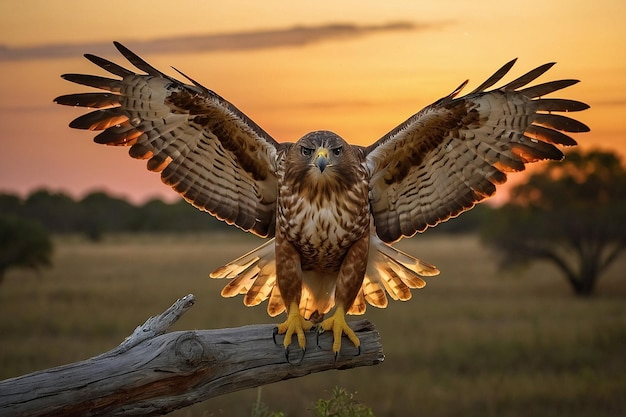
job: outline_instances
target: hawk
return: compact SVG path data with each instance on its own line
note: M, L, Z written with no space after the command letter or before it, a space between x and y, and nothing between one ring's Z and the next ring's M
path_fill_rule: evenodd
M580 101L543 97L579 82L570 78L527 86L555 64L547 63L498 88L489 90L515 65L513 59L467 95L456 98L467 81L446 96L419 111L368 147L351 145L335 133L324 130L310 132L293 143L279 143L231 103L179 71L184 83L156 69L118 42L116 48L141 74L99 57L86 53L85 58L118 78L76 74L63 74L65 80L107 91L63 95L54 100L63 105L97 108L69 123L72 128L102 131L94 139L97 143L115 146L128 146L130 157L147 160L147 169L160 173L161 179L194 206L244 230L272 240L211 273L211 277L231 279L221 292L226 297L243 294L245 306L254 306L268 299L267 310L272 317L286 311L286 319L276 330L284 335L285 350L291 345L294 334L301 349L305 350L305 332L316 326L321 331L333 331L333 352L339 354L343 333L357 348L361 342L347 324L345 314L364 314L367 303L384 309L389 299L409 300L412 289L424 287L424 278L440 273L435 267L394 248L390 244L458 215L496 192L496 185L506 182L507 173L524 170L525 164L541 160L561 160L564 154L554 145L571 146L577 143L563 132L584 132L590 129L579 121L554 113L580 111L589 107Z

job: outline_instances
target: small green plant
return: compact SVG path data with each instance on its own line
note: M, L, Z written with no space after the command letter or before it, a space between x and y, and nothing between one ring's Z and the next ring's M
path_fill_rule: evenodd
M354 394L349 392L345 388L335 387L332 393L331 398L327 400L321 399L317 400L314 406L313 413L314 417L375 417L372 409L360 403L354 399ZM260 386L257 391L257 397L252 409L251 417L285 417L285 413L272 411L261 401L262 388Z
M331 398L328 400L319 399L315 404L313 412L315 417L375 417L372 409L359 402L354 399L354 393L349 393L346 389L339 387L334 387Z

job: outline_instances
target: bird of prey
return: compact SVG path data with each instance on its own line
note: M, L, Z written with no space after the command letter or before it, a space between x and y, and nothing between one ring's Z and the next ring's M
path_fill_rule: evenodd
M64 95L54 100L60 104L98 109L72 120L71 128L103 131L94 137L95 143L129 147L130 157L147 160L147 169L160 173L161 179L197 208L239 228L272 240L211 273L211 277L231 279L221 292L224 297L242 294L248 307L268 299L267 311L271 317L286 311L287 315L276 331L284 335L284 346L287 350L296 334L298 346L305 350L305 332L315 326L320 331L332 331L335 356L340 350L343 333L359 348L359 339L346 323L345 314L364 314L366 303L383 308L387 305L387 293L392 299L409 300L412 289L425 286L424 277L439 274L436 268L389 245L458 215L496 192L496 185L504 183L508 172L523 170L531 161L563 159L563 154L556 145L571 146L577 143L563 132L584 132L590 130L583 123L553 112L573 112L589 108L580 101L543 97L579 82L568 79L527 86L552 67L553 63L542 65L500 87L488 90L510 70L516 60L509 62L467 95L457 97L467 80L450 94L419 111L366 148L352 145L333 132L322 130L308 133L294 143L279 143L227 100L177 70L186 81L180 81L156 69L118 42L116 48L141 74L102 58L86 53L85 58L118 78L66 73L62 78L75 83L107 91Z

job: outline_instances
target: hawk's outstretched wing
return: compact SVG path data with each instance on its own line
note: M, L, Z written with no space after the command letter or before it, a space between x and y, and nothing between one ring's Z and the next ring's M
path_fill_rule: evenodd
M547 159L560 160L564 155L554 144L567 146L576 145L575 141L560 131L581 133L590 129L576 120L551 112L579 111L588 108L587 104L572 100L540 98L545 95L575 84L578 80L559 80L528 87L524 87L549 69L553 63L543 65L497 89L485 91L503 77L514 64L515 59L505 65L486 81L466 96L455 98L467 81L452 93L414 115L366 149L366 163L371 175L370 183L372 211L378 236L386 242L392 242L404 236L410 236L471 208L474 204L495 193L496 185L506 181L506 172L523 170L526 163Z
M65 95L54 99L58 104L97 108L71 122L70 127L104 131L93 139L98 143L117 146L130 146L129 154L134 158L147 159L148 170L159 172L164 183L169 185L193 205L229 223L262 236L274 235L277 191L276 164L277 155L285 145L279 144L238 109L218 95L190 79L191 84L185 84L158 71L119 43L114 43L118 50L136 67L147 74L137 74L105 59L86 54L87 59L122 79L114 79L82 74L66 74L62 78L76 83L109 91L105 93L88 93Z

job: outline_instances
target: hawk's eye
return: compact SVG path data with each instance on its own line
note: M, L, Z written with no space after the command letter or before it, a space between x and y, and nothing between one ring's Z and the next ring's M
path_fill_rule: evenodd
M337 147L339 148L336 148L332 150L334 155L337 156L339 156L342 152L342 147Z
M312 155L313 151L313 149L305 147L306 146L301 146L301 153L303 156L307 156L307 157Z

